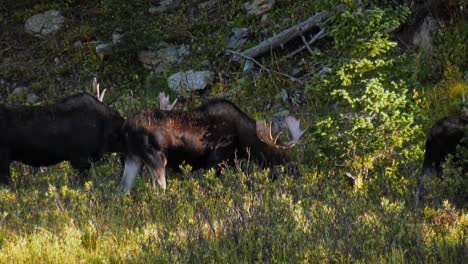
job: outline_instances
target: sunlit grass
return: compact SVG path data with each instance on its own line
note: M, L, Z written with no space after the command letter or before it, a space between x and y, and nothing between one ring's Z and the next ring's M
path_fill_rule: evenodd
M206 172L170 173L168 190L153 189L147 175L138 178L135 188L130 195L125 195L116 189L117 175L109 175L109 165L97 166L96 172L103 179L87 182L83 186L65 183L58 177L52 175L68 174L58 167L28 178L27 187L4 187L0 193L0 263L79 263L213 262L233 263L244 262L372 262L397 263L405 259L410 263L422 259L430 262L444 260L455 262L466 256L468 216L464 211L447 206L441 209L428 208L415 211L403 201L408 198L370 200L365 193L335 188L343 179L332 179L328 186L321 185L324 175L315 171L306 171L300 179L286 174L274 181L269 180L268 172L257 169L241 170L229 168L219 178L212 169Z

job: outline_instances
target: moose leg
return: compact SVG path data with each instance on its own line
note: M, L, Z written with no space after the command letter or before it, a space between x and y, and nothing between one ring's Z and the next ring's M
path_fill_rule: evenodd
M79 182L83 182L88 179L89 175L88 175L89 170L91 167L91 165L88 159L86 158L79 158L70 161L72 167L78 171L79 181Z
M7 150L0 150L0 184L5 184L5 185L9 184L11 180L10 169L10 162L11 164L10 156Z
M152 183L153 187L156 187L156 181L165 191L166 187L166 170L167 160L166 156L163 152L154 150L152 153L147 153L147 154L144 160L149 165L152 176Z
M123 176L119 185L126 193L130 192L130 191L134 184L135 179L141 169L142 165L141 159L136 156L132 155L130 155L125 158L124 172Z
M230 165L234 161L235 155L235 149L230 147L227 147L223 148L216 148L208 153L205 164L205 168L209 169L210 168L216 168L216 175L219 176L221 175L221 166L217 166L221 164L221 163Z

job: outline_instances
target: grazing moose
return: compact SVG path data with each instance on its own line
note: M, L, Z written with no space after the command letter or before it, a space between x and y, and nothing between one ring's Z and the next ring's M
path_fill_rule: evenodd
M271 126L267 126L265 121L255 121L230 102L226 100L219 99L208 102L199 108L189 112L167 111L161 109L170 109L168 100L164 101L164 105L160 105L160 109L146 109L130 118L125 122L123 130L127 151L124 172L120 185L125 192L129 192L142 166L143 162L149 166L152 177L152 183L155 187L157 182L164 190L166 186L166 167L177 169L183 161L195 168L210 168L223 161L232 160L236 157L243 158L250 157L267 166L287 161L287 150L293 146L304 132L299 129L299 121L292 117L288 117L286 121L293 139L285 145L278 145L271 135Z
M457 146L461 144L466 132L468 128L468 116L464 115L458 115L456 116L452 116L446 117L436 122L428 131L425 146L425 153L419 185L416 190L415 201L415 207L418 207L419 201L424 191L425 179L426 176L431 177L441 172L441 165L446 159L449 154L455 155L457 150ZM468 171L468 168L463 168L464 172ZM466 143L463 146L468 147Z
M423 172L426 174L430 174L439 173L441 169L441 163L443 163L449 154L455 155L457 146L460 144L465 134L465 132L468 128L468 116L462 115L452 116L444 118L435 123L430 129L427 135L424 160L423 165Z
M0 105L0 183L7 184L10 180L10 164L13 160L34 166L46 166L55 164L65 160L70 161L72 166L82 173L90 168L90 160L98 160L105 152L123 152L124 148L120 134L124 120L118 113L102 103L104 93L100 95L98 83L94 81L93 87L97 98L86 93L81 93L67 97L57 103L43 106L22 106Z

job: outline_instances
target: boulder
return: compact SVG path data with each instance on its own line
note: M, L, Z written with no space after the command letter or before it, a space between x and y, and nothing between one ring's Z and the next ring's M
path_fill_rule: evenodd
M25 28L26 32L30 33L36 36L42 36L50 34L59 30L62 28L65 21L65 19L58 10L50 10L45 12L34 15L28 19L25 23Z
M209 71L194 71L190 70L185 72L179 72L174 74L168 78L168 85L170 89L177 92L186 91L201 90L206 88L213 77L213 73Z

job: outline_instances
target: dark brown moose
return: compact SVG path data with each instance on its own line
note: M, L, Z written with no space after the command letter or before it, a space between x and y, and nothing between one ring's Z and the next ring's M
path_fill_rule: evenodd
M427 134L425 149L425 153L423 165L423 173L430 174L439 173L441 169L441 163L443 163L449 154L455 155L457 147L461 142L468 128L468 116L464 115L459 115L455 116L451 116L443 118L434 124L430 129Z
M279 145L271 134L271 127L264 121L256 121L248 116L232 103L222 99L215 99L190 112L176 111L170 111L175 104L169 105L169 99L160 97L161 103L160 109L147 109L133 116L125 122L123 130L127 151L124 172L120 185L126 193L130 191L143 163L149 166L152 177L152 183L155 187L157 182L164 190L166 186L166 167L177 169L184 161L195 169L215 167L219 162L232 160L236 158L253 158L263 165L268 166L285 162L287 158L287 150L294 146L304 132L300 130L298 120L293 117L287 117L286 122L293 140L285 144Z
M422 197L424 192L426 177L431 177L441 173L441 165L447 158L449 154L456 156L457 150L457 146L462 145L468 148L468 142L462 143L468 128L468 116L464 115L456 115L454 116L450 116L443 118L435 123L429 130L427 134L425 146L425 154L422 169L422 173L419 181L419 185L416 190L415 201L415 207L418 207L419 201ZM468 168L463 168L464 172L468 172ZM457 160L455 156L454 160Z
M104 94L99 92L96 80L93 85L96 97L86 93L81 93L67 97L54 104L42 106L24 106L0 105L0 183L7 184L10 180L10 164L13 160L34 166L48 166L64 161L70 161L72 166L80 171L80 175L90 167L90 161L98 160L105 152L123 152L121 130L124 120L118 113L101 102Z

